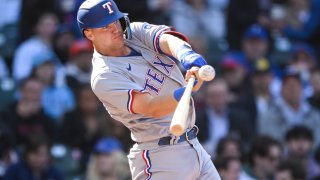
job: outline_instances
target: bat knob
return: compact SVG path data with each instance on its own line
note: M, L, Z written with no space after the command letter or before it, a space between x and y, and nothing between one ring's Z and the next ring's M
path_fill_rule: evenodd
M179 136L183 134L184 132L184 130L181 125L173 125L173 127L172 125L170 129L172 134L176 136Z

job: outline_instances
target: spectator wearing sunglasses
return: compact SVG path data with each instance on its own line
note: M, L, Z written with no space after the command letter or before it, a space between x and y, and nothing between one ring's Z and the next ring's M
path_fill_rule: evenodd
M247 164L245 165L243 174L241 174L240 180L251 180L256 179L263 180L272 179L274 175L276 169L280 161L282 153L282 148L280 143L276 140L268 136L256 136L253 141L251 149L249 153L249 159Z

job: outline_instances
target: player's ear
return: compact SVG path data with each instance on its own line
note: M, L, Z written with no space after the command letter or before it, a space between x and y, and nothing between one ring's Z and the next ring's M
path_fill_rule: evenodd
M85 29L84 32L85 37L89 39L89 40L93 40L93 34L91 30L87 29Z

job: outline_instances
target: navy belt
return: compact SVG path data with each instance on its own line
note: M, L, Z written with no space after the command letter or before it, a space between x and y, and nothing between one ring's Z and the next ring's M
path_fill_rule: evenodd
M197 125L196 127L195 125L193 128L186 132L182 134L177 142L178 143L186 141L190 144L190 142L189 141L197 137L198 129ZM161 146L166 145L170 145L172 140L172 137L170 136L165 136L167 137L163 137L159 139L158 145Z

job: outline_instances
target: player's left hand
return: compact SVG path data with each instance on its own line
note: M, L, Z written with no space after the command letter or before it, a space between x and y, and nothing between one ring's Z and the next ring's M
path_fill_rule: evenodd
M194 66L199 67L203 67L201 66L207 65L207 63L203 56L193 51L188 51L190 52L186 52L185 56L182 58L181 62L185 69L188 70Z
M190 80L191 75L195 75L196 76L196 80L195 84L196 83L193 88L192 91L195 92L199 90L203 83L203 80L199 77L198 70L199 72L199 67L197 67L193 66L191 69L187 70L185 77L185 79L188 83L189 78Z

